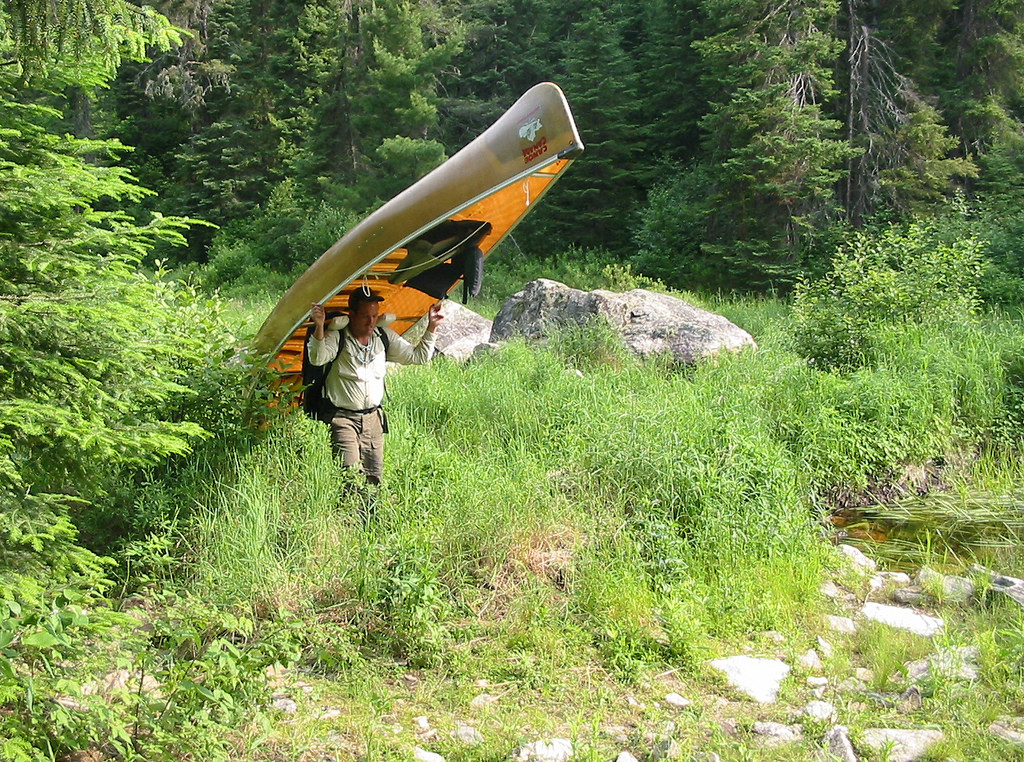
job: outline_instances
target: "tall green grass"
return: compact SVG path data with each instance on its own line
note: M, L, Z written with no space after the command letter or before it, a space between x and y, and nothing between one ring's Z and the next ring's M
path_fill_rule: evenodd
M428 367L404 368L389 377L389 421L385 479L368 522L361 521L361 502L330 460L325 427L297 416L283 417L253 451L240 455L193 527L195 580L211 595L271 610L289 608L348 623L357 642L426 663L464 659L481 637L514 650L532 642L583 659L589 651L624 673L649 662L694 663L718 639L766 629L794 630L817 606L817 588L831 556L821 538L822 494L893 477L903 466L982 447L1006 418L1005 348L1020 337L1019 324L963 325L953 331L917 325L876 345L877 366L841 373L816 368L794 352L778 302L732 304L737 320L763 326L759 349L728 354L681 371L662 361L641 362L629 356L600 324L569 333L542 347L511 342L499 352L459 365L440 359Z

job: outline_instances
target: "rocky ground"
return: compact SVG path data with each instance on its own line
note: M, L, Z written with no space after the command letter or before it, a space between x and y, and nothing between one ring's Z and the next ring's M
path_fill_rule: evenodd
M799 639L776 632L757 633L741 652L707 661L705 674L684 680L673 670L654 676L634 692L595 699L594 720L544 723L535 712L564 719L572 713L538 695L531 709L529 692L480 681L457 695L473 697L459 707L459 700L437 701L442 692L423 690L425 678L411 670L395 679L386 708L354 736L348 729L354 721L351 706L326 704L321 689L286 672L274 675L277 689L274 705L281 728L299 728L310 741L302 760L412 759L424 761L513 759L522 762L562 762L573 759L625 762L669 760L780 760L912 762L916 760L1024 759L1024 717L1001 714L983 720L983 727L964 728L949 697L982 692L982 649L952 635L942 612L956 616L985 599L1004 597L1024 605L1024 582L975 567L969 576L949 576L924 568L913 575L877 571L874 562L851 545L839 545L844 571L822 585L822 631ZM870 652L889 648L896 654L918 654L919 658L890 664ZM963 757L963 748L987 748L991 751ZM380 734L380 744L369 742L367 734ZM965 745L964 732L980 735Z

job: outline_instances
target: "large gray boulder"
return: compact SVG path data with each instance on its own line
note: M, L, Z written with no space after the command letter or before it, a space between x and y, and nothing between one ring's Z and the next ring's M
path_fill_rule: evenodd
M445 319L439 324L436 333L435 352L458 361L466 360L471 356L478 345L486 343L491 333L492 322L454 300L447 300L442 301L442 313ZM405 338L415 341L425 331L427 319L425 315L409 332Z
M627 347L637 355L648 356L668 352L679 362L688 364L723 350L735 350L756 345L750 334L721 316L698 308L678 298L641 289L620 293L603 290L585 292L548 279L537 279L505 301L493 323L489 341L497 342L520 336L533 340L545 339L562 327L586 324L601 317L621 335Z

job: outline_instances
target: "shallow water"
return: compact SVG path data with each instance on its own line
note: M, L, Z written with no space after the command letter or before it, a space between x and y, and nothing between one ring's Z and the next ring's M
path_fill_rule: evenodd
M893 569L908 570L926 564L962 568L975 562L998 567L1004 572L1019 572L1024 548L1024 497L1021 493L1001 494L978 491L972 492L951 491L910 498L891 503L839 511L830 517L838 540L852 541ZM1007 569L1008 564L1019 568Z

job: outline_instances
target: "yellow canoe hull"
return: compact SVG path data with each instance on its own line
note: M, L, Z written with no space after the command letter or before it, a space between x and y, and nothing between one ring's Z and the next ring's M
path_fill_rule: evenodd
M268 356L270 368L285 377L300 375L310 305L323 302L329 309L345 310L349 292L365 283L384 297L380 313L392 313L400 317L389 326L401 334L423 316L437 298L411 287L397 270L411 259L423 264L416 256L409 257L410 249L434 228L450 220L473 220L491 223L490 231L476 244L485 256L510 233L584 148L562 90L551 82L535 85L479 137L433 171L366 217L313 263L280 300L257 333L252 346L258 353Z

